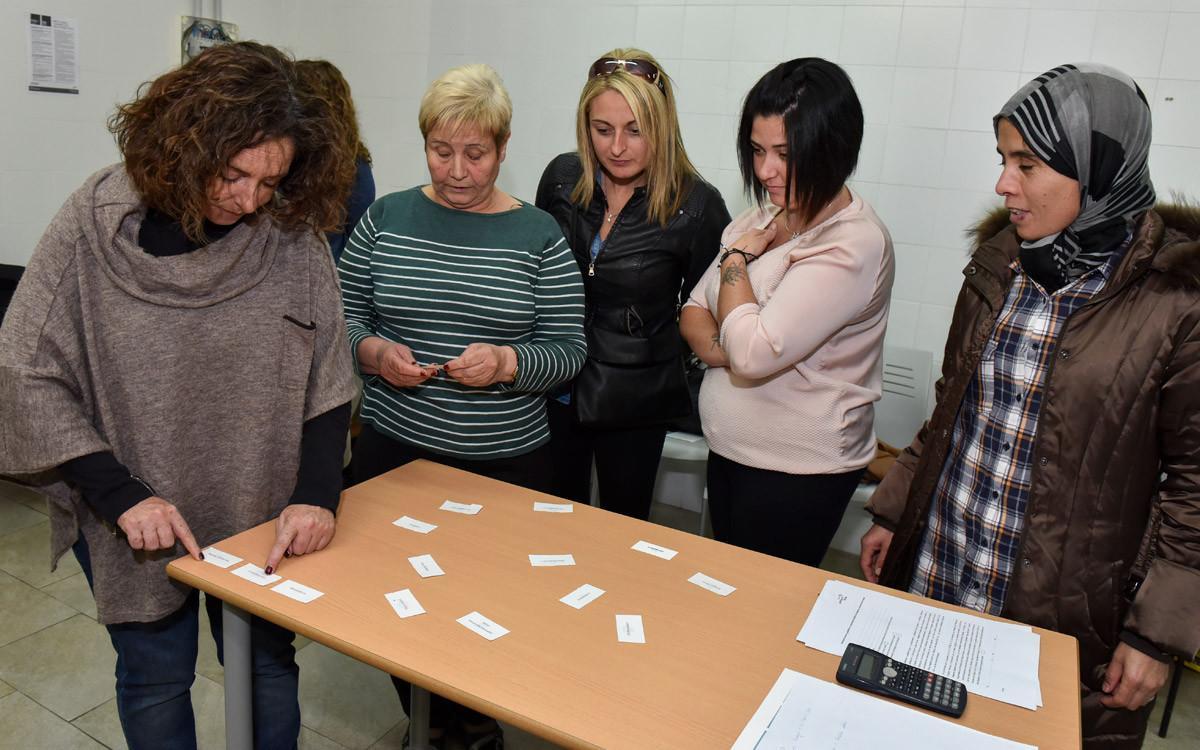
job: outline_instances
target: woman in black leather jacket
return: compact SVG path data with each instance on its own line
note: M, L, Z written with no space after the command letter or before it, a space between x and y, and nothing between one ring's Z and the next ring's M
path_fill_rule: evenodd
M588 360L570 389L548 397L548 407L557 494L581 502L589 502L592 458L597 466L600 507L646 520L668 422L689 415L692 408L684 370L684 357L688 350L678 331L678 306L712 261L730 216L719 193L699 176L684 151L670 80L650 54L636 49L616 49L595 61L581 95L577 115L578 152L559 155L548 165L539 185L536 205L556 217L584 275Z

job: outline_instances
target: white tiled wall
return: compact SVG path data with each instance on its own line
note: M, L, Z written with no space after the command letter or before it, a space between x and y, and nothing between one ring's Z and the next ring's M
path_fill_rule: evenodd
M428 80L452 64L490 62L504 77L515 103L514 131L500 185L521 197L532 198L541 170L553 155L572 148L574 107L586 68L602 51L631 44L654 52L676 81L685 141L694 160L735 212L746 205L737 172L733 140L740 99L756 78L779 60L813 54L842 63L856 83L868 121L855 185L889 224L897 245L898 270L888 342L930 350L939 361L966 251L962 230L997 200L991 191L997 172L990 117L1020 84L1056 63L1089 59L1116 65L1138 78L1152 104L1156 125L1151 167L1161 197L1177 191L1200 194L1200 0L881 0L785 2L758 0L227 0L223 15L241 26L242 35L285 46L300 57L324 56L342 67L354 89L381 192L407 187L426 178L415 118L419 96ZM80 18L82 95L73 97L25 92L24 3L0 0L0 78L5 104L0 111L0 262L24 263L41 231L62 200L88 173L117 157L103 122L113 105L177 59L178 16L193 11L187 0L39 0L37 11Z

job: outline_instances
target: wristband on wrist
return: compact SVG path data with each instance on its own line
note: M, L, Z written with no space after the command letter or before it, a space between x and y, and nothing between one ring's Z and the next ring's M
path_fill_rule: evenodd
M757 256L748 253L741 249L735 248L729 248L720 256L719 265L723 265L732 255L740 255L743 259L745 264L749 265Z
M519 372L519 357L516 349L512 348L513 354L514 365L512 375L512 379L511 381L514 385L517 381Z

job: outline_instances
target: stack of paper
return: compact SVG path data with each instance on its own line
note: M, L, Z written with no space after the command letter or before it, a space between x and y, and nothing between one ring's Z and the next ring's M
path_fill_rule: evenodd
M962 682L969 692L1033 710L1042 705L1038 668L1041 638L1027 626L998 622L984 618L934 607L838 581L826 583L796 639L812 648L841 657L847 645L853 643L880 651L897 660Z

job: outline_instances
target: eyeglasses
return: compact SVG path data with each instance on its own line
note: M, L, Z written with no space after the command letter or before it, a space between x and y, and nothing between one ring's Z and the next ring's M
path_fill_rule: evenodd
M589 74L589 78L612 74L619 68L630 74L637 76L657 86L660 90L665 92L664 85L660 71L656 66L648 61L640 59L627 60L623 59L601 58L592 65Z

